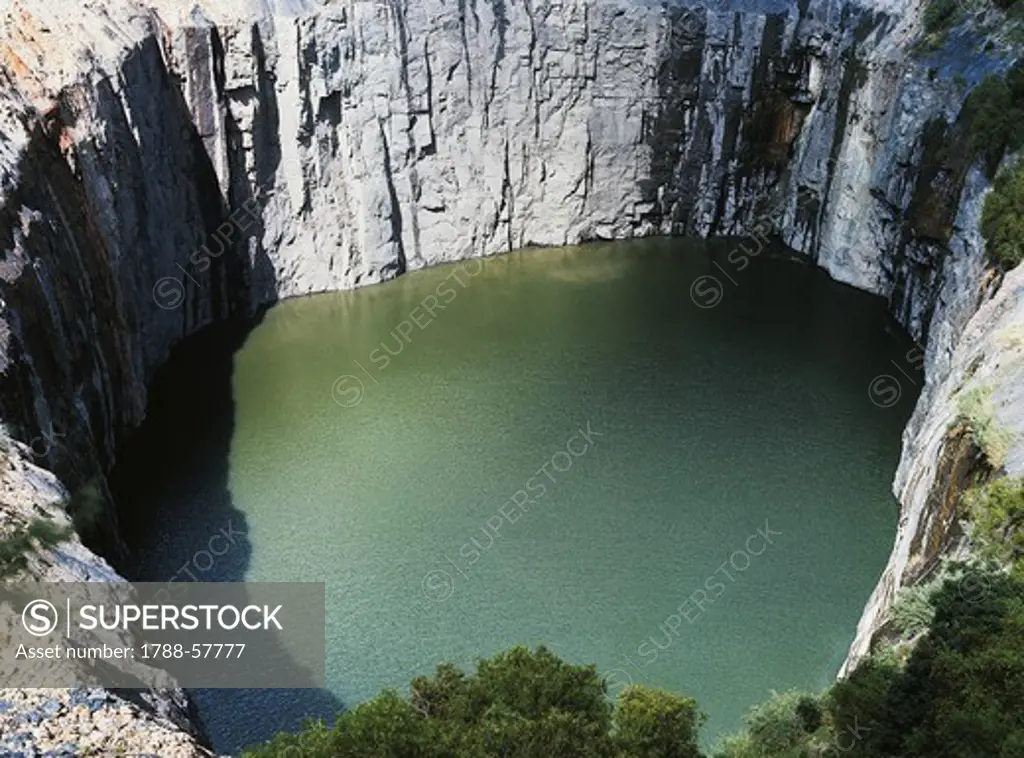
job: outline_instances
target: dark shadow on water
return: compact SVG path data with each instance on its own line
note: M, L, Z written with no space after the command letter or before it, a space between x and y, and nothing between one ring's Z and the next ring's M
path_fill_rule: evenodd
M124 444L109 480L130 556L115 567L130 580L152 582L245 581L252 551L245 515L234 507L229 486L229 460L235 413L232 392L233 357L260 318L212 326L183 341L151 382L147 420ZM200 718L218 753L234 752L283 730L295 730L309 717L331 721L345 706L325 689L197 689L189 691L200 709ZM238 718L245 713L260 713L260 719Z

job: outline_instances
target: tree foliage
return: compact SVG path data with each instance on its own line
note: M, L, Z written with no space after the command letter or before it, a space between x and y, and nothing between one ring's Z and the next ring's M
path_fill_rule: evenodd
M792 692L780 693L749 713L742 734L726 740L714 752L718 758L1024 758L1024 581L1009 575L960 566L929 597L935 613L930 626L903 666L882 656L870 657L847 678L820 695ZM439 666L434 676L414 679L408 699L391 690L339 717L335 727L313 722L299 735L282 735L244 755L255 758L701 758L697 732L704 718L693 698L643 687L627 687L613 709L595 667L569 665L542 647L534 651L518 647L481 662L472 676L447 663Z
M995 414L992 397L993 391L990 386L979 386L966 391L958 402L958 415L955 423L961 425L977 449L984 454L988 466L995 471L1002 467L1013 441L1013 435L1000 423Z
M631 686L622 695L615 715L596 667L569 665L542 646L534 652L519 646L478 663L476 674L468 675L449 663L439 665L434 676L413 679L408 700L391 690L340 716L333 728L313 722L299 735L278 735L272 742L244 753L247 758L547 758L700 758L696 734L703 719L693 699L658 690Z
M931 629L911 655L904 671L863 666L834 688L833 700L846 706L846 719L855 717L867 732L848 754L853 758L1006 758L1015 755L1024 723L1024 651L1024 584L1001 574L969 569L956 581L947 581L935 596L935 616Z
M930 34L940 32L952 25L956 18L960 8L956 0L930 0L925 8L922 18L925 31Z
M1018 64L1008 71L1004 76L990 75L983 79L970 94L964 104L964 109L969 118L969 129L967 139L967 148L970 155L984 158L989 177L993 175L1007 150L1012 153L1024 146L1024 133L1020 128L1021 120L1024 116L1024 65Z
M1000 478L988 484L969 490L965 496L968 517L973 525L972 538L977 544L982 556L1003 565L1011 565L1016 573L1024 574L1024 519L1024 479Z
M986 197L981 224L981 231L986 241L987 251L991 260L1006 270L1018 265L1024 257L1024 164L1020 164L999 172L995 179L992 192Z
M661 690L632 686L625 690L618 701L615 715L616 741L620 749L619 755L640 758L699 758L697 731L704 718L698 709L694 699Z

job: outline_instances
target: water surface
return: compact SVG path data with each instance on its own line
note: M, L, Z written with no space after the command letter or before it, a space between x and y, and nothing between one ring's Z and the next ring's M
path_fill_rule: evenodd
M614 692L629 680L693 694L709 715L705 740L738 728L743 713L775 690L822 688L834 676L892 543L897 512L889 487L918 378L904 339L891 331L882 301L836 283L811 265L758 260L740 270L722 246L664 240L540 250L416 272L379 287L287 301L271 309L252 332L218 330L188 341L154 383L150 422L126 450L115 481L137 562L125 569L136 579L165 581L185 567L199 580L326 581L328 691L197 691L206 724L220 750L234 750L311 715L330 715L450 660L464 666L513 644L546 645L573 662L598 664ZM200 571L190 558L224 527L236 534L231 550ZM899 376L904 396L889 408L868 390L879 373ZM504 504L530 481L546 485L544 495L522 509ZM702 589L712 599L698 611L683 602Z

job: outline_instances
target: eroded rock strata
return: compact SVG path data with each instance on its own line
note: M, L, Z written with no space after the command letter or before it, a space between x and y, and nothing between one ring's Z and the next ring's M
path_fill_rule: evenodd
M0 417L19 441L49 440L31 453L72 492L88 483L101 492L119 440L144 417L147 380L176 342L204 325L292 295L369 285L430 264L519 248L658 234L775 234L840 280L888 298L894 315L924 347L925 389L907 430L895 489L903 508L896 547L861 622L850 660L864 654L899 584L915 578L949 541L954 518L936 515L934 491L947 485L940 459L966 368L988 364L1005 389L1020 355L999 335L1021 320L1019 276L1010 275L998 290L986 268L977 222L988 182L977 167L935 164L934 140L953 137L966 85L1010 62L1008 51L972 43L926 61L913 51L921 8L913 3L747 2L710 6L616 0L375 0L181 3L112 1L81 3L6 2L0 34ZM997 390L996 414L1012 429L1022 428L1021 404L1013 389ZM111 514L103 549L118 550ZM1019 474L1024 456L1015 449L1006 468Z

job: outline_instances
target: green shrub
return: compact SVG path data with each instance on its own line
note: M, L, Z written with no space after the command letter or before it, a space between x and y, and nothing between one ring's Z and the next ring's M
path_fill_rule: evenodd
M27 562L27 556L37 545L41 548L49 548L68 538L74 532L70 527L59 525L47 519L35 518L27 525L16 525L6 536L0 537L0 578L11 576L24 568Z
M1001 478L982 486L968 490L964 497L968 518L973 525L972 536L982 557L995 561L1002 565L1011 565L1016 573L1024 572L1024 563L1021 559L1024 554L1024 479Z
M696 700L660 690L631 686L624 691L618 701L615 714L616 740L622 755L640 758L700 758L697 736L698 728L704 720L704 715L698 711ZM566 753L553 753L561 756Z
M441 758L445 753L439 729L433 720L426 718L409 703L394 692L389 690L370 701L343 715L339 720L332 741L324 731L320 738L324 745L329 745L333 752L324 754L330 756L347 756L354 758Z
M785 692L774 696L766 702L752 711L745 721L748 735L756 749L763 753L771 755L785 755L794 750L798 750L808 742L809 736L806 719L807 701L814 699L804 693L794 692Z
M848 747L852 739L857 742L857 749L852 756L872 756L871 743L885 742L887 723L890 716L888 699L891 691L902 675L902 667L896 663L891 654L892 648L886 648L882 654L870 656L857 667L849 677L836 683L828 694L827 699L833 744Z
M563 661L542 646L534 652L520 646L479 662L475 675L466 675L451 664L440 664L434 677L417 677L412 683L408 701L390 690L340 716L332 730L317 722L298 735L280 735L273 741L243 754L249 758L465 758L480 756L517 756L521 758L547 758L552 755L630 758L665 756L697 757L695 742L682 737L696 731L697 717L694 701L673 695L642 690L628 695L625 720L616 735L603 681L594 666L576 666ZM641 752L650 747L653 751L670 743L676 752Z
M957 423L963 426L968 436L977 448L985 457L990 467L995 470L1001 469L1013 439L1012 434L997 422L992 404L992 387L976 387L964 393L959 402Z
M956 0L930 0L923 14L923 22L925 31L931 35L943 31L951 26L958 14L959 6Z
M1000 574L968 568L960 570L959 579L944 582L934 596L935 615L930 629L911 654L903 670L868 661L833 687L831 698L838 747L848 746L850 758L1009 758L1014 755L1024 717L1019 705L1024 686L1024 584Z
M78 488L72 495L67 507L67 511L71 518L76 532L86 541L96 536L102 529L101 525L106 515L108 508L108 504L104 494L100 477L94 477Z
M915 650L903 673L893 684L886 699L891 713L885 720L884 742L878 746L885 755L916 756L956 756L960 758L1010 758L1024 724L1024 711L1020 708L1024 679L1024 584L1000 574L971 569L957 582L946 583L936 597L936 615L931 630Z
M338 754L334 747L335 742L334 731L321 721L309 721L299 733L280 733L263 745L243 754L249 758L336 758Z
M1024 131L1020 127L1024 114L1024 65L1018 64L1003 76L991 75L982 80L965 101L963 108L968 119L967 150L972 157L983 157L989 176L993 176L1006 151L1014 152L1024 146Z
M409 700L390 690L340 716L332 729L320 722L311 722L299 734L279 734L272 741L243 753L246 758L496 758L549 758L553 756L577 756L591 758L701 758L696 734L704 718L693 699L660 690L631 686L620 695L614 717L602 680L593 666L576 666L565 662L542 647L534 651L519 646L479 663L475 675L466 675L451 664L440 664L435 677L418 677L413 681Z
M932 600L932 596L938 588L937 582L928 584L906 587L899 589L890 612L890 620L896 632L905 637L913 637L927 630L933 618L935 609Z
M999 172L995 179L993 189L986 198L982 215L981 230L986 242L987 251L991 260L1005 270L1015 268L1024 257L1024 160L1013 167Z
M830 727L824 722L825 713L823 700L810 694L792 691L774 695L771 699L751 710L744 720L745 728L743 734L726 739L714 752L715 758L802 758L809 755L817 755L828 746Z
M819 729L822 724L823 714L822 709L817 699L808 695L801 698L797 703L795 709L795 713L800 720L804 731L808 733L813 733Z
M27 533L29 538L36 541L41 545L45 547L50 547L68 538L73 531L70 527L63 525L59 525L52 521L47 519L35 518L28 526Z

